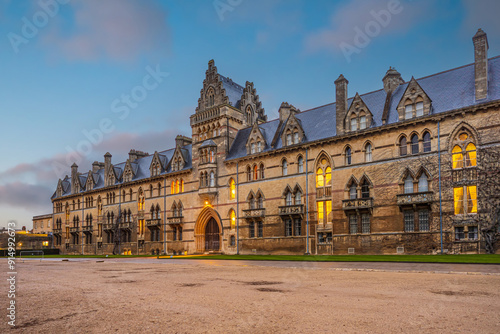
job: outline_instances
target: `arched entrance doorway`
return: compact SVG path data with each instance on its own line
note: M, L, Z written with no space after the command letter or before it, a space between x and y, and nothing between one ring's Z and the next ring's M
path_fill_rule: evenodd
M205 228L205 251L219 251L220 247L219 227L217 223L214 218L211 218L207 224Z
M224 249L222 242L223 238L223 227L221 219L218 213L211 206L206 206L200 213L195 224L195 236L196 252L200 253L212 251L218 252Z

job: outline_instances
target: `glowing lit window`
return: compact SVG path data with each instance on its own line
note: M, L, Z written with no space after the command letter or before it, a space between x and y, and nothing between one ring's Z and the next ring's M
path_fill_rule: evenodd
M175 185L175 193L179 193L180 191L180 185L179 180L176 180Z
M230 223L231 229L234 229L236 225L236 215L233 209L232 211L231 209L230 214Z
M455 145L452 151L453 169L456 169L463 168L463 156L461 147L457 145Z
M466 186L462 187L458 187L454 188L454 211L455 215L469 213L477 213L477 186Z
M468 167L476 166L477 165L476 152L476 147L473 143L469 143L466 148L465 161L465 166Z
M175 192L175 183L176 182L172 181L171 186L171 194L174 194Z
M323 222L324 218L324 203L323 201L319 201L318 203L317 201L318 220L318 223Z
M318 168L316 175L316 186L317 188L321 187L324 187L324 181L323 170L320 168Z
M235 199L236 197L236 188L234 179L231 179L230 182L230 199Z
M325 185L328 186L331 184L331 168L329 167L327 167L325 171Z

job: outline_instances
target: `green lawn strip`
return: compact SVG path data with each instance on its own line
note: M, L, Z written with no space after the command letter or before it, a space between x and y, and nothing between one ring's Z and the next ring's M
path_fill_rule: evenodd
M214 255L186 257L181 257L180 259L222 260L244 260L267 261L301 261L334 262L399 262L422 263L453 263L476 264L500 264L500 255L488 255L478 254L476 255L341 255L337 256L319 255L230 255Z

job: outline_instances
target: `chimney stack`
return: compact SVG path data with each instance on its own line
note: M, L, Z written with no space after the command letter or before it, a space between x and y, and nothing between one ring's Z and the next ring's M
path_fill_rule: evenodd
M71 167L71 193L74 194L78 193L80 189L79 188L78 171L78 167L75 162L73 164Z
M347 92L348 84L348 80L341 74L338 79L334 81L336 88L336 134L341 136L344 132L344 122L347 111L347 98L348 90Z
M97 173L100 168L100 163L98 161L94 161L92 165L92 171L93 173Z
M176 145L177 146L183 147L192 143L192 139L188 137L180 135L177 135L175 139Z
M487 51L489 47L486 33L481 29L479 29L473 38L474 49L475 63L475 97L476 101L481 100L487 98L488 94L488 60Z
M111 167L111 161L112 155L108 152L104 155L105 175L105 179L107 178L109 171Z
M292 105L287 102L282 102L282 103L279 110L279 118L280 122L284 122L287 120L291 113L295 113L299 111Z
M383 81L384 89L387 93L391 93L395 91L404 81L402 78L400 73L394 68L390 67L388 71L386 73L382 80Z
M146 152L136 150L132 149L131 149L129 153L129 158L130 162L133 162L138 159L144 157L148 155L148 153Z

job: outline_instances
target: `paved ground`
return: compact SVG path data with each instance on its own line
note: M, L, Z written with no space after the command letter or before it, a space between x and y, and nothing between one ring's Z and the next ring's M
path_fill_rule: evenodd
M112 332L123 333L142 332L165 333L308 333L312 332L373 333L455 333L459 332L498 333L500 326L500 265L486 265L375 263L334 263L254 261L229 261L134 258L101 260L102 259L72 259L66 263L59 259L27 260L18 264L17 301L17 326L12 333L93 333ZM0 332L6 334L8 327L3 314ZM8 288L5 279L0 279L0 288L6 292ZM2 259L0 263L6 274L6 261ZM5 310L6 304L2 296L1 309Z

